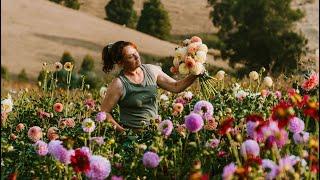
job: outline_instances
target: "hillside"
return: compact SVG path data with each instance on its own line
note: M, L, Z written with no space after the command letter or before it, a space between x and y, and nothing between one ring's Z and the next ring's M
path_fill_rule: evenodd
M6 66L11 73L19 73L23 68L26 69L28 76L32 77L36 77L41 69L43 62L53 62L58 61L64 51L67 50L78 60L77 64L80 65L80 61L87 53L97 59L96 65L100 65L102 48L107 44L119 40L125 40L135 42L139 48L140 52L156 56L168 56L172 55L176 45L119 25L110 22L84 12L73 10L45 0L15 0L13 1L1 1L1 53L2 65ZM225 62L217 61L214 64L221 67L228 68ZM209 60L212 64L212 56L208 56ZM100 73L102 68L98 68Z
M202 33L208 33L216 32L216 29L213 25L209 17L209 15L211 8L207 6L207 0L161 0L166 10L168 11L172 26L171 33L179 35L183 34ZM309 40L309 46L313 53L316 48L319 48L319 0L311 0L310 3L301 3L307 0L294 0L292 4L293 8L299 8L306 12L306 16L301 22L297 23L297 31L301 30L306 36ZM111 0L80 0L82 4L80 11L86 12L102 19L106 17L104 7ZM144 0L135 0L134 8L139 14L143 7Z

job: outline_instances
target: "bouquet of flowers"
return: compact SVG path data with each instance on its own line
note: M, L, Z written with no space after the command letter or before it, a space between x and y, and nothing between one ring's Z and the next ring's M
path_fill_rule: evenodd
M178 74L184 75L191 74L196 75L200 75L199 79L202 96L206 99L213 97L216 91L214 88L214 82L215 78L211 77L205 69L204 65L206 61L207 57L208 47L202 43L202 39L194 35L191 39L187 39L182 42L182 46L180 46L175 49L175 53L173 61L173 67L170 68L170 71L175 74L180 73Z

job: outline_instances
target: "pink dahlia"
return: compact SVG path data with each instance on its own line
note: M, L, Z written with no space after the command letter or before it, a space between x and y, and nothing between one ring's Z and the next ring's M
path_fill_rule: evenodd
M197 132L202 129L202 128L204 124L202 117L198 114L192 112L187 116L185 118L185 125L187 129L191 132Z

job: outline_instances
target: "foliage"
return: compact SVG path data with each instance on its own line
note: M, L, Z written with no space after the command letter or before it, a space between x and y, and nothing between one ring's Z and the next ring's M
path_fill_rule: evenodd
M54 2L58 4L60 4L72 9L79 10L81 5L82 4L78 1L80 0L48 0Z
M133 9L134 1L132 0L112 0L105 6L105 10L107 18L107 19L111 21L121 25L125 25L132 28L135 28L137 20L137 14L135 10Z
M4 66L1 65L1 78L6 79L4 80L9 80L9 73L8 69Z
M221 49L223 59L228 59L233 67L237 63L243 63L249 69L258 69L264 66L269 72L276 73L289 73L297 68L297 63L305 53L307 40L301 35L293 31L292 27L294 23L301 19L304 15L299 9L293 10L290 5L293 0L259 0L255 1L239 0L224 0L220 1L214 0L207 0L212 5L213 9L211 13L212 21L215 26L220 28L219 33L219 37L223 42Z
M26 69L22 69L18 75L18 80L23 82L27 82L29 80L27 76L27 74L25 70Z
M86 55L83 59L80 69L79 73L81 74L81 72L90 71L94 70L94 60L92 56L88 55Z
M168 13L164 8L160 0L149 0L144 3L144 4L142 12L137 25L137 30L152 35L161 39L167 39L170 35L171 26L169 18Z
M62 56L60 60L60 62L63 66L66 62L72 62L70 63L75 64L75 60L74 59L69 51L65 51Z

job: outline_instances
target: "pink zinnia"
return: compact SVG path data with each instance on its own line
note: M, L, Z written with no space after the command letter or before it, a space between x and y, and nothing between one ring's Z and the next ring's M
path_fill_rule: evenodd
M111 171L111 165L109 161L105 158L101 156L97 155L92 155L94 156L91 156L89 160L90 160L90 171L86 173L86 175L89 179L102 180L106 179L109 175Z
M277 98L280 99L281 99L282 95L280 91L275 91L275 93L274 93Z
M211 141L207 143L207 147L209 147L213 149L218 147L218 146L220 142L220 140L218 139L215 139L211 140Z
M187 116L185 118L185 123L186 127L189 131L194 133L197 132L202 129L202 128L204 124L202 117L198 114L192 112Z
M29 139L30 139L34 142L35 142L41 139L43 134L42 135L42 131L41 128L37 126L34 126L29 129L28 134Z
M104 122L102 121L106 120L107 116L105 112L99 112L96 116L96 121L99 122Z
M233 162L231 163L228 165L227 165L224 167L222 176L223 180L231 180L235 172L236 172L237 167Z
M55 103L53 107L54 111L57 112L62 112L63 110L63 105L60 103Z
M158 155L156 153L148 151L149 152L146 152L143 156L143 160L142 158L143 164L144 166L148 168L155 168L159 165L160 161L160 159Z
M163 121L159 124L158 129L161 133L163 135L166 137L170 136L171 133L173 129L173 123L169 120L165 120Z
M55 159L59 160L61 163L66 164L66 165L70 163L70 159L73 154L74 156L74 150L68 150L62 146L62 141L58 140L52 140L48 145L48 150L49 154L50 154L55 157Z
M111 180L123 180L125 179L121 176L116 176L114 174L111 178Z
M40 140L38 140L34 145L36 149L36 151L38 155L43 156L47 155L48 151L48 148L47 143L44 142Z
M102 137L92 137L91 136L90 141L94 141L95 142L100 146L104 144L105 142L104 143L104 138Z
M308 142L309 138L309 133L307 132L301 131L303 132L298 133L294 133L293 135L293 139L296 144L303 144Z
M241 146L240 152L241 150L241 155L246 158L252 157L256 157L259 156L260 150L259 146L257 142L253 140L246 140Z
M85 106L89 109L94 109L95 107L95 101L92 99L86 99L85 102Z
M95 125L94 120L93 122L90 118L86 118L86 120L85 118L82 124L83 131L88 132L86 133L90 133L94 131L96 126Z
M305 127L305 125L303 121L297 117L295 117L291 119L289 123L289 131L293 133L299 133L303 131Z
M207 120L211 118L212 118L213 112L213 107L211 103L207 101L202 100L200 101L199 101L195 104L193 112L201 115L203 119L207 119Z
M312 72L312 73L308 79L303 82L302 87L304 90L309 91L313 89L318 85L319 81L319 74L315 72Z

